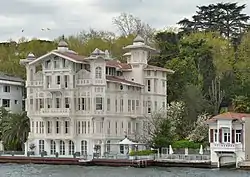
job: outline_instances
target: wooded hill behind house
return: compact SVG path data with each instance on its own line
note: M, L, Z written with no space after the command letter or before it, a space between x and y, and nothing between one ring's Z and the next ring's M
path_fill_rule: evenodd
M161 30L155 29L148 24L129 14L123 13L119 16L114 18L113 23L119 31L119 36L107 31L99 31L92 29L87 31L83 31L76 35L65 37L71 49L82 55L87 56L96 48L103 50L108 49L114 58L122 60L123 51L122 47L131 44L136 34L140 34L147 39L147 43L157 48L160 52L158 56L152 56L150 63L157 66L164 67L174 70L174 74L168 76L168 103L170 103L167 114L171 119L175 128L173 133L164 133L164 129L171 130L166 122L156 126L160 128L156 131L152 132L154 139L154 145L160 147L166 146L174 141L187 139L197 142L206 142L208 133L205 120L211 116L224 111L229 107L231 111L250 113L250 41L249 14L244 14L245 5L231 3L220 3L203 6L198 6L191 19L184 19L177 22L182 27L179 29L172 29ZM36 39L29 41L23 38L18 42L0 43L0 71L25 78L25 68L19 64L19 60L26 57L30 52L34 53L36 58L56 48L57 43L61 37L52 41L44 41ZM24 140L19 138L18 143Z

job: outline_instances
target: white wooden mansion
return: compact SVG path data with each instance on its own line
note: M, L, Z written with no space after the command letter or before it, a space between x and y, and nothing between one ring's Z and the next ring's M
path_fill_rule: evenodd
M126 135L130 138L135 140L139 138L143 131L142 127L146 125L145 116L156 110L163 109L166 107L166 93L167 87L166 74L174 71L149 65L147 64L150 57L149 53L154 52L154 49L146 45L141 37L137 36L132 44L123 48L128 52L123 56L127 58L127 63L122 63L116 60L111 59L108 52L95 49L89 57L80 56L75 52L69 49L67 43L63 41L59 43L58 48L38 58L31 54L25 59L20 62L26 66L27 74L27 82L26 80L27 92L26 108L30 121L30 132L26 146L26 153L32 145L36 146L34 150L36 155L44 151L49 155L54 155L57 151L60 156L64 156L71 155L75 152L79 152L83 155L89 154L93 154L96 144L100 149L101 155L105 152L113 152L124 153L124 146L110 146L113 144L118 144Z
M211 163L218 167L224 166L232 164L236 164L236 167L238 167L239 162L243 162L245 160L249 160L250 145L250 141L247 137L250 131L249 120L250 114L226 112L227 113L220 114L211 118L208 122L209 126L209 132L211 159Z

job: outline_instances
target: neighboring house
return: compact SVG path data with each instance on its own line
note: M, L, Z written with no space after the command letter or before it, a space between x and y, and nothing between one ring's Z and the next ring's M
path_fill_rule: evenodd
M246 114L238 113L227 112L213 117L208 121L209 127L210 151L211 149L211 160L212 164L217 166L217 167L235 164L238 166L238 163L243 161L249 158L246 154L247 151L249 155L249 140L246 139L247 131L249 135L250 128L249 123L250 118L250 114Z
M166 108L167 86L167 73L173 73L172 70L149 65L150 54L156 50L146 45L141 37L137 36L134 40L133 44L123 48L129 52L123 55L127 60L126 64L110 58L108 51L104 52L96 48L89 57L81 56L68 48L68 44L64 41L60 42L57 49L38 58L31 54L28 55L27 59L21 60L21 64L25 64L27 71L27 105L26 109L31 123L30 132L26 146L26 153L31 145L35 145L35 155L45 151L49 155L54 155L57 151L60 156L64 156L71 155L75 152L79 152L83 155L92 155L94 151L94 147L98 147L101 154L108 152L125 153L124 147L117 144L126 136L137 141L143 133L143 127L148 125L145 116L150 114L154 111Z
M20 111L24 110L24 100L23 102L24 94L24 80L20 79L22 78L15 77L2 73L0 73L0 107L4 107L5 109L15 113L22 112Z

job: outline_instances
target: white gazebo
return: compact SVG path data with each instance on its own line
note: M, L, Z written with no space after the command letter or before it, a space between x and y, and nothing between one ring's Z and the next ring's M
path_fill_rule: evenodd
M122 140L122 141L117 144L124 145L135 145L139 143L136 143L130 140L126 137Z

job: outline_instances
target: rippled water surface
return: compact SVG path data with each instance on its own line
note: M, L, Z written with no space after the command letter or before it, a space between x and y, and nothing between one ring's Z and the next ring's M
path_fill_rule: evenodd
M111 167L95 167L73 166L64 166L34 165L26 165L4 164L0 164L0 177L250 177L250 172L244 171L229 170L207 169L182 168L140 168L126 167L128 168L119 167L115 168Z

